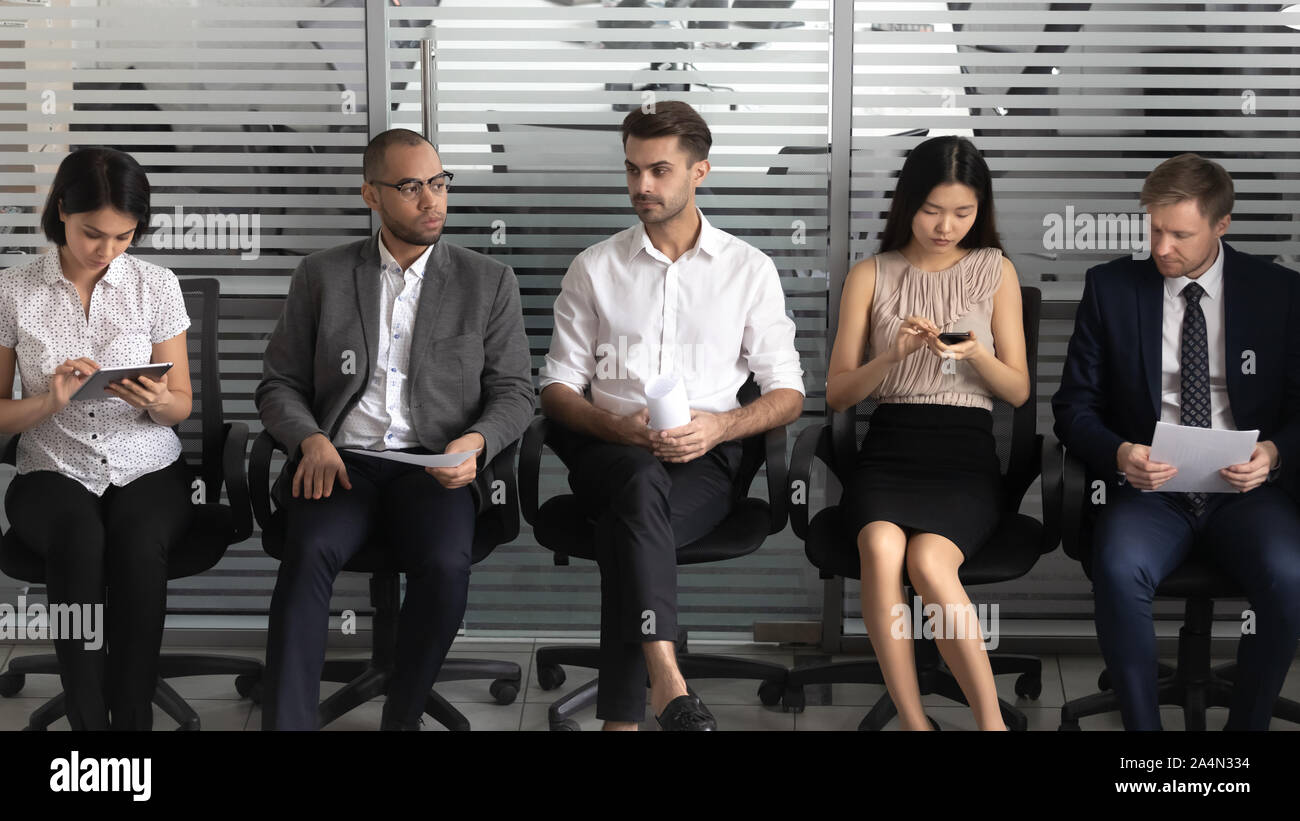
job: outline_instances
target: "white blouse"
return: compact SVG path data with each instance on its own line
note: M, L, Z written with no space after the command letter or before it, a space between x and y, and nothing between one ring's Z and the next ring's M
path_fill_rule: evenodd
M24 398L48 394L53 370L66 360L87 356L102 367L139 365L151 361L153 345L175 337L190 326L178 279L173 272L126 254L118 256L92 290L88 319L74 284L63 277L57 249L0 273L0 345L15 350ZM57 471L77 481L99 497L110 484L120 486L174 463L182 451L176 432L151 420L147 412L105 393L105 398L72 402L44 422L24 432L19 440L17 467L20 474L42 470Z

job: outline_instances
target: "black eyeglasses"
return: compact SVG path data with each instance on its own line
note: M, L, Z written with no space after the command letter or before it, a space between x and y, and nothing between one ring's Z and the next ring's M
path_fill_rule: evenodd
M396 189L399 194L404 200L413 201L420 198L425 187L427 185L435 196L442 196L446 194L454 177L453 172L445 171L424 181L416 179L403 180L397 183L391 183L379 181L369 181L375 185L380 185Z

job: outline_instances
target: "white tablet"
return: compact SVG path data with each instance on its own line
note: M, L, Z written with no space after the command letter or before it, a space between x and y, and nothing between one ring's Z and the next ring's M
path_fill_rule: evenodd
M112 383L120 382L127 379L137 380L141 375L146 376L152 380L157 380L171 368L174 363L166 362L122 367L104 367L94 373L71 397L72 401L114 398L112 394L105 393L105 389Z

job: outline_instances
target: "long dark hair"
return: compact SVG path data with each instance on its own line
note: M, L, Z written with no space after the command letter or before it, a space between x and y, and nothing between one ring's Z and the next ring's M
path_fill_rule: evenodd
M67 243L65 228L59 214L60 203L66 215L94 211L107 206L134 217L138 222L130 243L135 244L148 229L150 221L150 186L146 174L137 161L127 153L106 147L86 147L69 154L60 164L49 192L41 218L41 227L48 240L61 247Z
M970 187L977 195L977 213L971 228L957 244L961 248L1002 248L996 227L990 170L978 149L967 138L956 136L941 136L926 140L912 149L906 158L898 180L881 240L880 253L904 248L912 238L912 221L934 188L943 184L960 183Z

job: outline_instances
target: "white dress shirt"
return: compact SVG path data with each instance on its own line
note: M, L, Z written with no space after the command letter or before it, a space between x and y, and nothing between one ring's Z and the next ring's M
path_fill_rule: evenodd
M777 269L769 257L754 247L714 227L700 213L701 227L697 244L673 262L653 246L641 222L581 252L566 272L554 310L554 331L542 374L541 387L561 383L581 394L590 386L594 406L623 416L645 407L644 387L657 375L682 377L691 408L718 413L738 408L736 393L752 371L763 394L782 387L804 392L799 356L794 346L795 324L787 315Z
M411 336L418 307L427 261L434 246L430 246L404 271L387 248L381 231L379 241L381 291L377 361L362 397L343 420L333 441L334 446L375 450L391 450L418 447L419 443L410 416L410 392L408 379L411 348Z
M1226 383L1226 340L1224 330L1224 310L1223 287L1224 249L1220 240L1215 262L1197 278L1180 277L1163 279L1164 291L1162 329L1161 421L1170 424L1180 424L1181 388L1181 337L1186 305L1182 292L1189 283L1196 282L1205 291L1199 301L1205 319L1209 362L1211 425L1213 429L1236 430L1229 404Z
M190 325L178 279L173 272L127 254L116 257L92 290L88 317L75 285L63 276L57 249L0 274L0 345L14 350L24 398L48 394L54 369L69 359L88 357L103 367L141 365L152 360L152 346L182 334ZM19 474L42 470L55 471L75 480L98 497L111 485L122 486L146 474L168 467L180 457L182 446L175 432L123 400L105 393L105 398L73 401L46 420L21 434L16 463Z

